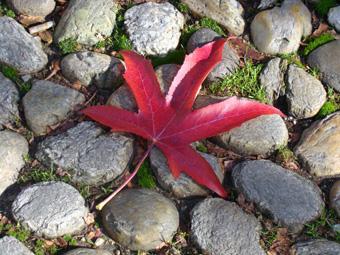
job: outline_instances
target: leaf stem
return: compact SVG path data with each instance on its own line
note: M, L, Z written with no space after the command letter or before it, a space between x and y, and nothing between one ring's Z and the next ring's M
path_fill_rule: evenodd
M100 203L96 206L96 209L100 211L102 210L105 205L121 191L134 177L137 173L143 163L151 151L151 150L153 147L154 143L153 143L149 145L148 148L143 155L143 156L136 166L134 170L130 175L124 182L124 183L119 186L113 193Z

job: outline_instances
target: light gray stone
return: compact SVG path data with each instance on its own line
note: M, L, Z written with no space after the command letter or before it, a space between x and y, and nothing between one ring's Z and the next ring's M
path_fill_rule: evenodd
M108 252L108 251L96 249L97 250L92 249L82 248L77 248L79 249L72 250L68 252L64 253L64 255L110 255L113 253Z
M107 104L131 111L137 111L137 105L135 100L127 84L123 84L123 85L113 92L109 99L108 98ZM166 64L157 67L155 71L162 93L165 94L167 93L170 86L179 69L179 66L175 64Z
M236 127L230 131L221 134L213 139L221 146L228 149L231 149L240 154L245 155L260 155L267 156L269 155L279 148L286 145L288 141L288 130L282 118L278 115L263 115L243 123L240 127Z
M37 16L44 17L50 14L54 9L56 5L55 0L7 0L8 5L12 7L15 11L16 13L25 15L30 16Z
M77 42L86 45L93 45L102 40L106 37L111 35L115 25L116 14L118 10L118 7L116 1L108 0L72 0L69 4L57 26L54 35L56 42L60 42L68 38L76 39Z
M120 193L105 206L102 212L102 217L104 228L113 240L126 247L133 250L150 250L155 249L161 245L164 241L170 241L177 230L179 223L179 214L174 204L168 199L155 191L147 189L126 189Z
M55 125L66 119L68 115L72 112L77 105L85 101L84 95L73 89L48 81L40 80L33 81L32 89L23 97L23 104L26 121L30 129L37 135L45 135L48 131L48 127Z
M5 189L15 182L18 176L21 169L25 164L23 157L28 154L28 144L25 138L18 134L11 131L8 131L0 131L0 196Z
M335 182L332 187L329 196L330 206L334 209L339 217L340 217L340 180L339 180Z
M178 198L184 198L194 196L207 196L210 192L205 188L201 186L191 179L190 177L183 173L176 179L172 174L168 166L167 161L161 151L154 147L150 154L150 160L151 166L157 178L158 183L160 184L162 188L166 190ZM200 153L203 158L206 159L211 166L222 184L224 175L222 170L217 159L213 156L205 153Z
M254 161L245 161L235 166L232 172L232 178L235 188L244 195L247 200L254 203L262 212L268 214L277 223L282 226L287 227L292 232L298 232L303 229L305 224L316 219L321 215L324 205L319 188L311 181L291 171L285 169L268 160L258 160Z
M55 136L48 137L38 145L36 156L41 162L47 166L54 164L66 170L70 173L73 182L90 185L98 185L109 182L120 176L127 167L133 154L133 139L116 133L107 133L95 124L91 122L83 122L63 133Z
M284 94L285 93L284 88L285 84L284 80L284 76L287 68L287 61L277 57L278 58L271 59L263 69L260 75L260 82L266 93L266 96L269 101L269 103L273 104L278 98L280 96Z
M277 0L261 0L261 1L257 8L261 10L266 9L267 9L274 6L277 2Z
M126 11L124 18L125 18L124 23L128 34L134 49L138 52L144 55L165 55L170 51L176 49L181 35L180 31L184 25L184 17L174 6L169 3L154 3L150 2L145 4L136 5Z
M338 91L340 91L340 60L339 62L340 56L340 40L335 40L319 47L310 53L308 57L307 62L312 68L315 68L320 71L322 81L329 86L333 88Z
M201 1L193 0L182 0L182 2L187 5L192 12L200 16L204 17L208 17L214 20L230 32L236 35L240 35L244 32L245 22L243 18L243 14L244 10L242 6L238 1L234 0L199 0Z
M316 115L319 111L327 99L327 94L321 82L316 78L309 74L304 70L294 65L290 65L288 69L287 76L287 81L286 96L288 107L289 114L293 116L298 119L310 118Z
M312 240L303 242L299 242L294 245L291 250L290 254L295 255L339 255L340 253L340 244L332 241L330 241L323 239L315 239L317 240Z
M88 211L84 199L74 187L62 182L41 182L28 187L19 194L12 205L12 214L15 219L26 228L32 231L38 236L48 238L56 238L68 234L72 235L78 233L86 226L85 219L87 217Z
M6 236L0 239L0 254L3 255L34 255L25 245L15 238L14 237Z
M197 244L199 248L211 255L250 255L264 255L266 254L259 244L260 237L259 232L261 230L261 226L259 222L255 217L244 212L234 203L229 202L219 198L207 198L194 207L191 213L191 232L193 241Z
M120 60L114 57L99 53L87 51L66 55L61 62L61 69L63 74L66 78L72 82L80 81L81 84L87 86L91 84L96 84L98 87L103 88L111 89L116 86L121 84L122 80L122 75L124 68Z
M4 17L0 17L0 63L8 65L16 69L21 73L34 73L39 71L45 67L48 61L47 55L43 51L41 43L28 33L26 31L20 24L13 19L6 16L2 16Z
M295 153L303 164L304 168L317 177L327 177L336 176L340 174L340 125L340 111L328 116L320 121L314 123L307 129L303 133L299 143L295 148Z
M236 52L230 47L228 43L226 43L222 55L222 60L209 74L207 78L209 82L218 80L222 78L227 75L232 74L239 66L240 59ZM193 52L195 48L200 47L207 43L221 37L217 33L210 29L206 28L202 28L194 33L190 38L187 45L187 50L189 53Z
M300 40L303 36L307 36L312 32L311 18L311 14L305 5L299 0L285 0L281 7L275 7L272 9L263 11L257 14L251 24L251 36L256 47L262 52L270 54L278 54L291 53L297 51L300 45Z
M17 89L15 84L10 80L0 73L0 126L8 124L16 121L16 120L20 118L18 109L19 93Z
M340 6L338 6L330 9L328 13L328 21L340 34Z

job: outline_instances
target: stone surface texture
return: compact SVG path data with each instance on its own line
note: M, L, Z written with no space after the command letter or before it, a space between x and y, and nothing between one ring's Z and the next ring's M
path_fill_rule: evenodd
M295 153L303 164L304 168L317 177L327 177L336 176L340 174L340 125L340 112L337 112L319 121L314 123L307 129L303 133L299 143L295 148Z
M241 35L244 31L245 26L245 22L243 18L243 14L244 10L242 6L238 1L234 0L202 0L198 1L194 0L182 0L182 2L188 6L191 11L196 14L203 17L208 17L214 20L230 32L236 35Z
M68 252L64 253L64 255L110 255L113 254L109 252L104 250L96 249L79 248L77 249L75 249Z
M327 99L327 94L321 82L316 78L301 68L294 65L290 65L288 69L287 77L287 81L286 96L288 106L288 110L291 115L298 119L310 118L316 115L319 111Z
M282 226L287 227L292 232L297 232L303 229L305 224L316 219L321 215L324 205L319 188L311 181L270 161L266 160L257 160L255 161L245 161L235 166L232 172L232 177L234 185L238 191L242 193L248 201L254 202L257 207L264 213L268 214L275 222Z
M128 189L121 192L106 205L102 212L102 218L105 229L113 240L130 249L135 250L150 250L154 249L160 245L165 241L170 241L177 230L179 223L179 214L174 204L169 199L158 193L149 189Z
M340 34L340 6L338 6L330 9L328 13L328 21Z
M174 178L168 166L167 161L161 151L154 147L150 154L150 159L151 167L157 178L157 180L161 187L169 192L178 198L184 198L194 196L207 196L211 192L198 184L185 174L181 174L177 179ZM209 154L204 153L200 153L208 162L212 167L215 173L219 179L222 184L223 181L223 172L221 168L217 159L213 156Z
M198 246L201 249L208 254L215 255L250 255L266 255L265 251L260 246L259 241L260 237L259 232L261 228L260 224L254 216L246 213L234 203L229 202L219 198L207 198L194 207L191 213L191 229L192 239Z
M4 16L0 18L0 63L5 64L12 67L17 70L21 73L32 73L40 71L44 68L48 61L47 55L45 53L42 48L42 44L26 31L18 22L11 18Z
M47 238L55 238L63 236L67 234L75 234L81 231L86 225L85 221L88 211L84 199L75 188L63 182L41 182L28 187L19 194L12 205L12 211L14 219L26 228L34 232L36 235Z
M56 27L54 35L56 42L60 42L66 39L74 39L79 43L92 46L106 37L111 35L112 32L116 23L116 15L118 8L116 1L106 0L72 0L64 12L61 19Z
M261 0L260 4L256 7L261 10L269 8L274 6L277 2L277 0Z
M215 81L222 78L227 75L232 74L239 66L240 59L235 50L226 42L222 55L222 60L209 74L207 78L208 82ZM202 28L194 33L190 38L187 45L187 50L189 53L193 52L195 48L201 47L205 44L214 40L221 37L221 36L212 30L207 28Z
M256 47L262 52L270 54L279 54L296 52L300 45L300 40L303 36L307 36L312 32L311 18L311 14L305 5L299 0L285 0L281 7L275 7L272 9L263 11L257 14L251 24L251 36Z
M287 67L287 61L277 57L275 58L270 60L267 64L263 69L260 75L260 82L266 93L266 96L269 101L269 103L273 104L278 98L280 96L284 94L285 93L284 88L285 86L284 77Z
M181 33L180 31L184 25L184 17L174 6L169 3L153 3L149 2L144 4L136 5L126 11L124 18L124 22L127 32L135 50L144 55L164 55L170 51L176 49L177 45L178 45Z
M73 89L48 81L40 80L33 81L32 89L23 97L23 104L26 121L30 129L37 135L45 135L48 131L48 127L55 125L64 120L65 120L78 104L83 103L85 99L84 95Z
M72 181L76 183L91 185L99 185L113 180L120 176L127 167L133 154L133 139L117 133L107 133L95 124L91 122L83 122L63 133L55 136L50 136L39 144L37 150L36 157L47 166L54 164L68 171L71 175Z
M25 15L30 16L37 16L44 17L50 14L54 9L56 5L56 4L55 0L7 0L7 2L11 8L12 7L15 11L16 13Z
M34 255L25 245L15 238L13 237L7 236L0 238L0 254L3 255Z
M243 123L240 127L236 127L230 131L220 134L213 139L216 143L225 148L230 149L242 155L260 155L267 156L274 152L277 149L287 144L288 140L288 130L282 118L278 115L264 115Z
M18 176L21 169L25 165L24 158L28 153L28 143L24 137L14 132L5 130L6 131L0 131L0 195L8 187L15 182Z
M0 72L0 126L8 124L16 121L19 117L18 103L19 99L19 94L18 90L13 82L7 78Z
M63 58L61 62L61 69L63 74L69 81L73 82L80 81L81 84L86 86L94 84L101 88L111 89L116 86L121 84L122 80L122 75L124 68L120 60L114 57L99 53L87 51L70 54Z
M317 240L312 240L303 242L299 242L294 245L291 250L291 254L294 255L336 255L340 254L340 244L336 242L330 241L323 239L315 239Z
M335 208L335 210L339 218L340 216L340 180L339 180L335 182L332 187L329 196L330 205L334 210Z
M338 91L340 91L340 60L339 62L340 56L340 40L335 40L319 47L310 53L307 59L308 65L320 71L322 81L326 84Z

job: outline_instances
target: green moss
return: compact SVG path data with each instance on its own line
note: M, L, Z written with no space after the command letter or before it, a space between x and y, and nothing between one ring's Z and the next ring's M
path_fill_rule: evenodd
M59 42L58 45L59 48L62 53L63 54L67 54L72 53L77 51L79 47L79 45L76 40L75 38L67 38L69 39L65 39Z
M182 45L186 45L188 41L192 34L196 32L198 30L204 28L208 28L214 31L219 34L219 35L224 36L226 35L223 30L218 24L217 22L209 18L205 17L203 17L203 18L197 21L193 24L189 25L185 25L185 26L182 32L181 39L181 43Z
M302 50L301 54L304 56L305 56L309 55L312 51L318 47L327 43L331 41L335 40L335 38L332 34L328 33L324 33L317 37L311 39L307 41L307 46Z
M251 61L246 62L244 67L238 70L232 74L227 76L220 81L215 82L210 85L209 88L212 93L219 96L236 96L245 97L257 100L261 102L266 102L268 101L264 90L259 81L259 76L263 66L262 64L254 65Z
M30 236L30 231L29 231L24 228L19 224L15 225L10 223L4 224L0 223L0 235L2 234L14 237L15 238L22 242L25 242Z
M337 0L320 0L314 4L314 8L317 13L321 16L323 17L327 15L330 8L335 7L337 4Z
M279 161L284 162L288 162L295 161L297 160L296 156L295 156L293 151L291 150L286 146L281 146L276 152L276 157Z
M162 56L151 56L150 58L154 67L156 67L160 65L169 64L182 64L184 60L185 56L185 49L182 47L177 50L172 51L167 54L168 55Z
M25 82L21 79L17 70L9 66L4 65L0 65L0 70L3 75L14 82L18 86L21 96L25 95L31 88L32 86L30 82Z
M332 88L328 88L327 95L328 99L325 103L321 108L319 112L316 117L319 118L323 118L335 112L340 109L340 95L335 93L333 89Z
M9 7L2 3L0 3L0 16L7 16L13 18L17 17L16 16L15 12L9 8Z
M279 54L279 57L283 59L287 60L288 64L294 64L299 67L304 69L305 67L303 63L301 61L298 55L294 53L289 53L291 54Z
M156 182L151 169L150 164L148 161L145 161L142 165L137 174L137 180L138 184L140 187L152 189L156 187Z

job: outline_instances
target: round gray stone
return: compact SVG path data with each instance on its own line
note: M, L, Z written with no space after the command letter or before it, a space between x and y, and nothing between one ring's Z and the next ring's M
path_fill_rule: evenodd
M150 154L150 160L151 166L157 178L157 180L161 187L171 193L178 198L184 198L192 196L205 196L209 195L210 191L203 187L198 184L185 174L181 174L178 178L174 178L168 166L167 161L161 151L154 147ZM222 184L224 175L222 170L217 159L213 156L205 153L200 153L203 158L206 159L213 169L216 175Z
M55 0L7 0L7 3L14 9L16 13L25 15L30 16L39 16L44 17L50 14L54 9L56 5Z
M338 6L330 9L328 13L328 22L338 31L336 32L340 32L340 6Z
M147 189L128 189L121 192L106 205L102 212L102 218L104 227L112 239L132 250L150 250L155 249L161 245L164 241L170 241L177 230L179 223L179 214L175 206L171 201L155 191Z
M80 81L81 84L87 86L91 84L95 84L101 88L107 88L109 89L114 87L122 82L122 75L124 68L120 60L114 57L99 53L87 51L66 55L61 62L61 69L63 74L66 78L72 82Z
M333 184L333 185L330 192L329 199L331 207L334 208L338 216L340 217L340 179Z
M297 232L303 229L305 224L316 219L321 215L324 205L319 188L311 181L291 171L285 169L267 160L258 160L254 161L245 161L235 166L232 172L232 180L237 190L243 194L248 201L254 202L259 209L264 213L268 214L277 223L287 228L292 232Z
M124 18L125 18L124 22L127 32L135 50L144 55L165 55L170 51L176 49L181 35L180 31L184 25L184 17L174 6L169 3L160 3L162 4L148 2L144 4L136 5L126 11Z
M328 116L320 121L314 123L307 129L303 133L298 145L295 148L295 153L303 164L304 168L314 175L325 178L326 177L336 176L340 174L340 135L340 111Z
M340 60L339 62L340 56L340 40L335 40L319 47L313 51L308 57L307 62L311 67L315 68L320 71L322 81L326 84L338 91L340 91Z
M312 240L303 242L299 242L294 245L291 250L291 254L294 255L339 255L340 253L340 244L335 242L323 239L318 239L316 240Z
M278 97L286 92L283 91L285 86L284 77L287 67L287 61L277 57L270 60L261 72L260 77L260 82L266 93L266 96L269 101L269 103L273 104L278 98Z
M245 22L242 16L243 16L244 10L241 4L236 0L199 0L201 1L193 0L182 0L181 2L187 5L192 12L202 17L208 17L214 20L230 32L236 35L241 35L244 31L245 26Z
M116 1L106 0L74 0L69 2L68 8L64 11L63 15L56 28L54 35L56 42L59 42L71 38L82 44L91 46L104 39L105 37L110 36L114 28L116 21L115 21L118 8Z
M120 176L127 167L133 154L133 139L116 133L108 133L92 122L83 122L70 129L66 132L55 136L48 137L38 145L36 156L41 162L47 166L54 164L68 171L71 175L73 182L82 184L93 185L98 185L109 182Z
M10 131L0 131L0 196L5 189L15 182L18 176L21 169L25 164L23 157L28 154L28 143L24 137L14 132Z
M40 80L33 81L32 89L23 97L23 106L26 120L29 127L36 135L43 135L47 133L49 126L53 126L66 119L68 115L72 112L77 105L85 101L84 95L73 89L48 81Z
M193 241L205 252L212 255L250 255L264 255L266 254L259 244L260 237L259 232L261 228L260 222L255 217L244 212L234 203L229 202L219 198L208 198L196 205L191 212L191 232Z
M25 245L15 238L14 237L6 236L2 238L0 238L0 254L3 255L34 255Z
M26 31L20 24L13 19L6 16L2 16L4 17L0 17L0 63L8 65L16 69L21 73L34 73L39 71L44 68L48 61L47 55L43 51L41 43L28 33Z
M267 156L269 155L279 148L286 145L288 141L288 130L282 118L278 115L263 115L243 123L240 127L236 127L230 131L221 134L213 139L217 144L225 148L234 150L236 152L243 155L260 155Z
M270 54L276 54L291 53L298 50L302 36L307 36L312 32L311 19L311 14L305 5L299 0L285 0L281 7L275 7L272 9L263 11L257 14L251 24L251 36L256 47L262 52Z
M222 78L227 75L232 74L239 66L240 59L236 52L226 43L223 50L222 57L222 61L208 74L207 80L211 82ZM195 32L190 38L187 45L187 50L189 53L193 52L196 48L201 47L205 44L214 40L221 37L217 33L212 30L207 28L203 28Z
M107 104L131 111L137 111L137 105L135 100L127 84L124 84L113 92L107 102ZM179 66L175 64L166 64L158 66L155 70L156 76L160 86L160 88L163 94L167 93L170 86L179 69Z
M111 255L111 253L107 251L103 250L95 249L97 250L92 249L82 248L77 248L79 249L72 250L68 252L64 253L64 255Z
M288 69L287 76L287 81L286 96L288 107L289 114L293 116L298 119L310 118L316 115L319 111L327 99L327 94L322 84L319 80L302 69L294 65L290 65Z
M18 109L19 93L17 89L15 84L10 80L3 76L1 72L0 73L0 127L7 124L11 123L20 118Z
M28 187L19 194L12 205L12 214L15 219L26 228L34 232L36 235L47 238L56 238L68 234L72 235L81 231L86 225L85 221L88 211L84 199L74 187L62 182L43 182Z

